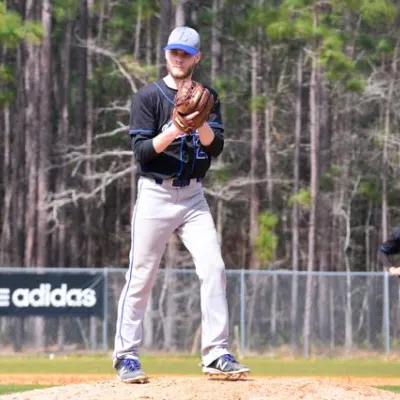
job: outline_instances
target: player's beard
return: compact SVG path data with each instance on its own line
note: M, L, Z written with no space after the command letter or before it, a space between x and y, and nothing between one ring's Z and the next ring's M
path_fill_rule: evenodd
M183 70L177 70L173 68L171 64L167 61L167 69L169 73L172 77L173 78L177 80L183 80L188 78L192 75L194 70L196 66L196 63L194 63L190 66L187 68Z

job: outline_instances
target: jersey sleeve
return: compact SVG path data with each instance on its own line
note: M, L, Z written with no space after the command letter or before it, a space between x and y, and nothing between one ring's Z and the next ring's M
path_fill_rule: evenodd
M139 91L134 97L131 104L130 122L129 133L132 139L132 147L136 160L140 163L144 164L157 156L157 154L154 148L152 139L156 133L156 116L154 110L155 106L152 102L149 94L146 95Z
M130 121L129 134L133 136L134 135L139 134L149 136L154 136L156 129L156 124L154 110L154 104L152 104L151 97L148 95L146 95L139 91L134 97L131 104Z
M391 255L398 254L400 253L400 239L395 237L393 237L383 243L382 244L380 248L380 254L379 259L381 264L385 267L391 266L392 264L392 260Z
M215 91L211 89L211 91L215 98L215 104L209 117L207 122L210 127L214 133L214 139L208 146L204 146L205 151L213 157L216 157L220 155L223 149L224 143L224 129L221 112L221 105L219 100L218 95Z
M393 265L392 260L392 259L390 254L386 253L381 249L378 256L378 260L382 267L385 269Z
M395 239L390 239L381 244L381 252L385 253L386 254L396 254L400 253L400 241Z

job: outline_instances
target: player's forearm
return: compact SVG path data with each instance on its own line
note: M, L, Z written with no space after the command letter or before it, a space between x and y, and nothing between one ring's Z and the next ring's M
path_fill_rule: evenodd
M159 154L163 152L181 133L178 130L174 125L172 125L163 132L159 134L154 138L153 137L152 142L155 152Z
M156 136L155 138L151 139L143 135L137 135L132 138L132 148L135 155L135 158L139 163L144 164L152 160L165 150L169 145L181 133L174 127L170 127L163 132Z
M200 141L204 147L207 153L209 153L212 157L216 157L220 155L223 149L224 140L223 135L216 132L205 122L202 127L198 129Z
M198 130L201 144L204 146L209 146L213 141L215 137L215 133L214 132L207 123L204 123Z

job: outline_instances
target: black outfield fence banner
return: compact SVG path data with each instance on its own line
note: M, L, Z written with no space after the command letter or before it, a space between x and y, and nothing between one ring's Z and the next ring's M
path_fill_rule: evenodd
M0 316L103 316L104 298L104 276L102 272L96 273L46 273L35 274L29 273L0 273Z

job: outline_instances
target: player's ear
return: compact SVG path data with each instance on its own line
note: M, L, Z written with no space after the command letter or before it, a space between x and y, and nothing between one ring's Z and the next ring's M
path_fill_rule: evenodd
M200 62L201 58L201 54L202 56L201 52L198 52L195 56L195 62L196 64Z

